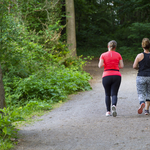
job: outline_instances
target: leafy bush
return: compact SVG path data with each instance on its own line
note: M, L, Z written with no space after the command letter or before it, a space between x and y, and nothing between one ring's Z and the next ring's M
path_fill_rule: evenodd
M13 111L8 108L6 109L5 107L4 109L0 109L1 113L0 114L0 137L1 137L0 141L0 145L1 149L8 148L8 149L12 147L13 146L12 143L12 138L16 138L17 131L18 131L13 124L15 122L20 121L24 121L24 120L16 110Z
M83 67L85 66L87 61L85 60L92 60L93 56L89 56L83 57L83 55L78 56L80 57L69 57L62 61L62 64L65 65L66 68L70 68L71 70L78 71L83 71Z
M24 108L23 106L23 110L22 108L23 112L28 112L29 114L32 109L32 111L47 110L51 110L52 108L51 104L47 103L51 101L45 100L47 101L39 101L41 100L37 101L33 101L31 100Z
M60 41L59 40L60 36L58 32L52 31L50 28L46 29L42 36L35 35L34 31L32 36L27 30L26 27L21 24L21 22L17 21L11 16L10 16L6 18L4 18L5 26L8 28L3 28L2 43L2 49L0 57L1 61L2 69L4 74L7 73L7 75L11 76L18 76L23 78L28 76L38 71L39 70L44 70L46 65L51 65L55 62L57 62L65 58L66 55L69 51L66 44ZM8 33L9 29L11 31ZM43 43L39 43L37 42L42 42Z
M4 79L6 95L6 99L7 103L14 105L19 105L28 103L30 100L34 99L47 100L51 100L55 102L66 99L68 94L70 94L77 91L84 90L88 90L91 88L89 83L88 81L90 78L89 74L88 74L84 72L71 70L71 69L60 66L60 68L55 67L51 67L51 70L47 70L33 75L31 75L27 78L21 79L23 78L14 78L14 81L10 82L9 82L8 78Z

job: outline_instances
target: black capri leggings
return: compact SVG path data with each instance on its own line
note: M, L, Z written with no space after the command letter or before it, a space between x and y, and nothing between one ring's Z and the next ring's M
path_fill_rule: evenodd
M114 75L112 76L107 76L102 78L102 83L105 90L105 100L107 111L110 111L111 101L110 96L112 96L112 105L115 105L116 107L117 103L117 99L118 91L120 86L121 80L121 76Z

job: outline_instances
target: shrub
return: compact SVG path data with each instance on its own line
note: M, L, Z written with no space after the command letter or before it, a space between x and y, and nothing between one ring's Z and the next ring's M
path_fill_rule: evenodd
M19 130L14 128L16 127L12 124L15 122L21 121L25 120L21 117L20 116L19 112L15 110L13 111L8 108L6 109L5 107L4 109L0 109L1 113L0 114L0 137L1 137L0 141L0 145L1 149L7 148L8 149L12 147L13 147L13 145L12 138L16 138L17 132Z
M38 72L37 74L31 75L27 78L21 79L23 78L17 78L15 77L12 82L6 78L4 79L6 95L6 100L8 104L17 105L25 104L29 102L30 100L34 99L47 100L51 100L55 102L57 102L61 100L65 100L67 97L67 95L81 90L87 90L91 89L90 85L88 81L90 79L90 75L88 73L74 70L60 66L60 68L54 67L54 66L50 68L49 69L42 72Z

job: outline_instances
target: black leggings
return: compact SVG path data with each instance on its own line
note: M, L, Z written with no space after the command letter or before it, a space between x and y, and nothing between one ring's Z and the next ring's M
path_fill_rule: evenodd
M121 76L113 75L114 76L109 76L103 77L102 81L105 91L105 100L107 111L110 111L111 101L110 95L111 97L112 95L112 105L116 105L115 106L117 105L117 99L118 91L120 86L121 80Z

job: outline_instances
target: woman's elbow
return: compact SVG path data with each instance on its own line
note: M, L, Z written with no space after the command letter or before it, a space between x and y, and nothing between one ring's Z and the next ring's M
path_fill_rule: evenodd
M104 67L100 65L97 67L102 68Z
M135 65L134 67L133 65L133 69L136 69Z
M120 64L119 68L121 69L124 68L124 64Z
M138 67L133 65L133 69L138 69Z

